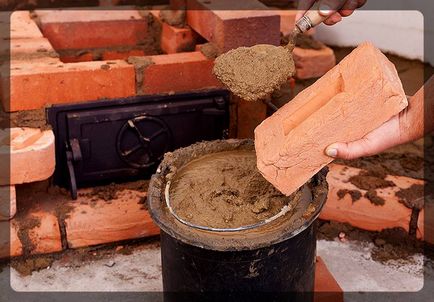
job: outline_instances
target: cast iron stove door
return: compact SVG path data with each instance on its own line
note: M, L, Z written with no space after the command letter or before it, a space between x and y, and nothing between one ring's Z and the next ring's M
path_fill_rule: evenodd
M106 100L82 104L66 105L57 105L48 109L48 117L56 136L56 161L55 184L70 185L73 198L76 198L76 187L82 185L93 184L97 182L132 179L139 177L147 177L152 174L166 152L204 140L209 140L225 138L229 122L229 97L227 91L211 91L201 93L173 95L169 96L147 96L114 100Z

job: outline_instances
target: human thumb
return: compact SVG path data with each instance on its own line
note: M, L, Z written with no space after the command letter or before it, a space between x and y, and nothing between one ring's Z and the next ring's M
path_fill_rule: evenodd
M361 139L353 142L347 143L336 143L332 144L325 149L325 154L330 157L350 160L351 159L355 159L369 154L368 150L371 150L370 141L365 139Z

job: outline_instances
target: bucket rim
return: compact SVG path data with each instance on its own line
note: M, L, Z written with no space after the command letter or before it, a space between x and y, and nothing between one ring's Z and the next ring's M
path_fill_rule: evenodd
M305 184L301 188L303 197L303 201L296 205L301 207L296 209L297 215L284 216L269 224L265 224L254 229L231 232L217 232L192 228L177 220L166 207L165 192L167 182L176 174L176 170L191 161L211 153L239 150L254 150L253 139L231 139L197 143L166 154L157 171L150 179L148 194L148 207L151 217L161 230L183 243L206 249L221 251L255 250L291 239L308 228L318 217L325 203L328 189L326 178L328 167L322 169ZM311 204L314 209L307 218L301 218ZM183 154L188 160L178 160Z

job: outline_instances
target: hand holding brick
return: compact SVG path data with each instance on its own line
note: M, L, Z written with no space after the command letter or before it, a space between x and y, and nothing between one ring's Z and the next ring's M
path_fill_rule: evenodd
M255 144L258 160L258 167L264 177L283 193L289 195L302 185L323 167L334 160L324 154L324 149L333 142L340 141L353 141L359 139L388 120L406 107L408 103L396 70L394 66L379 50L369 43L363 43L329 72L266 120L255 130Z

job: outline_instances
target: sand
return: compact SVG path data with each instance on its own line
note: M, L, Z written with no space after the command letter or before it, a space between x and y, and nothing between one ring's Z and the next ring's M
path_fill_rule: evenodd
M265 180L256 168L256 157L254 152L248 151L227 151L204 156L189 163L178 171L171 185L170 194L171 205L177 215L185 220L198 225L219 228L232 228L254 224L271 217L280 212L283 206L288 205L294 196L286 197L279 192L269 183Z
M292 76L294 75L295 69L291 47L273 46L271 45L261 44L251 47L241 47L230 51L220 56L215 60L214 73L221 82L231 91L236 95L247 101L254 101L264 99L269 96Z

